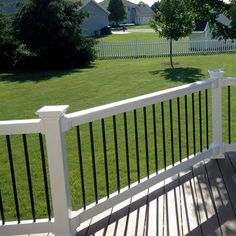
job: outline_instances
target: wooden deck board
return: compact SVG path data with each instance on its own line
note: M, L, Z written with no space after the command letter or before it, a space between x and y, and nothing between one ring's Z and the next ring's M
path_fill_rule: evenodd
M224 183L223 179L216 160L205 163L207 164L206 165L207 171L209 182L210 180L210 188L212 192L217 213L220 224L221 230L223 235L235 235L235 232L236 220L232 206L227 192Z
M236 174L232 161L230 160L230 156L224 160L218 160L218 164L220 171L221 171L225 186L226 186L229 197L234 211L234 215L236 212L236 200L235 202L236 196L236 190L235 192L236 186Z
M180 177L181 195L182 209L181 214L182 212L182 217L183 235L202 235L200 226L199 225L199 220L195 196L193 195L195 190L193 189L194 187L192 172L191 171L188 175L188 179L186 182L186 176L181 178Z
M177 192L180 193L175 189L178 187L179 181L177 177L175 180L170 180L167 182L165 181L166 186L165 188L165 192L166 192L164 197L165 201L164 200L165 206L165 235L176 235L176 236L180 235L180 227L181 229L180 222L181 224L179 217L180 215L179 202L177 202ZM178 199L180 199L179 195L178 197Z
M209 184L207 178L207 177L204 165L193 169L195 186L196 190L196 196L200 221L201 225L202 234L205 235L222 235L216 213L209 190L210 190Z
M158 187L154 190L149 189L119 205L110 210L105 217L102 216L96 217L82 227L77 236L85 235L108 236L120 236L124 235L131 236L141 235L139 236L173 235L179 236L186 235L190 236L199 235L214 235L218 236L223 235L236 235L236 153L232 153L223 160L212 160L199 164L184 174L160 183Z

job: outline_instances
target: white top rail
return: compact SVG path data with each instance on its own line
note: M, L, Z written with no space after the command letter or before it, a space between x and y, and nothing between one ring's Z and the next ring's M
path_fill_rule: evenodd
M141 96L136 97L129 99L93 108L64 115L66 119L67 118L71 122L70 127L74 127L79 125L97 120L114 115L129 111L149 105L158 103L164 101L200 91L210 88L215 81L215 79L207 79L209 80L195 82L190 84L183 85L178 87L172 88L157 92Z
M236 86L236 77L226 77L228 78L224 78L222 85L223 86L230 86L231 85Z
M0 121L0 135L6 135L23 134L40 133L42 129L41 126L41 119L29 119L27 120L18 120L4 121Z
M63 130L66 131L75 126L87 123L121 113L130 111L149 105L172 99L200 91L210 88L214 83L216 79L207 79L209 80L195 82L195 83L188 84L152 93L145 95L132 98L92 108L68 114L65 115L65 119L63 121ZM44 133L42 128L41 119L28 119L26 120L22 120L0 121L0 135L28 134L35 133ZM236 77L228 77L223 79L222 80L222 86L226 86L231 85L236 86Z

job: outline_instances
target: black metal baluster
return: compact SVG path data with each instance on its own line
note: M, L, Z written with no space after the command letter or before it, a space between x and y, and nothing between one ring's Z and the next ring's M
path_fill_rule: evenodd
M178 136L179 150L179 154L180 162L182 162L182 149L181 134L181 125L180 110L180 99L178 96L177 101L177 106L178 122Z
M92 164L93 172L94 188L95 200L97 204L98 202L98 196L97 183L96 168L95 155L94 144L93 131L93 127L92 122L89 122L90 138L91 150Z
M105 172L106 188L107 197L109 198L110 195L109 190L109 180L108 167L107 154L106 139L105 124L105 122L103 118L101 121L102 125L102 129L103 145L104 161Z
M202 108L201 99L201 91L199 91L199 126L200 136L199 134L200 138L199 136L200 140L199 139L200 143L200 151L202 152L203 147L202 142L202 110L201 106Z
M158 149L157 144L157 134L156 119L156 113L155 104L152 105L153 115L153 121L154 137L154 149L155 159L155 163L156 173L158 173L158 151L157 147Z
M137 170L137 174L138 182L140 182L140 166L139 153L139 149L138 134L137 119L137 112L138 111L134 110L134 120L135 136L135 140L136 150L136 154Z
M186 141L186 150L187 160L189 157L189 144L188 129L188 108L187 95L183 96L185 97L185 125Z
M120 191L120 180L119 167L119 163L118 148L117 132L116 123L116 116L113 116L113 123L114 139L115 155L116 167L117 183L117 187L119 193Z
M230 86L228 86L228 141L230 145L231 141L231 99L230 101L231 97L231 93Z
M35 213L34 198L33 193L33 189L31 175L29 159L27 143L27 139L25 134L22 135L23 139L23 142L25 158L27 174L28 182L29 191L30 195L31 206L33 221L34 223L36 220Z
M209 147L209 130L208 115L209 115L208 112L208 91L206 88L205 93L205 107L206 105L205 109L206 107L205 113L206 111L206 146L208 150Z
M171 137L170 135L171 139L171 150L172 166L173 166L175 161L174 160L174 143L173 128L173 121L172 106L172 100L169 100L169 104L170 120L170 133Z
M40 150L41 154L42 166L44 182L45 193L47 208L47 210L49 221L51 221L51 209L50 204L49 191L48 186L47 173L46 166L45 155L44 151L43 138L42 134L39 134L39 138Z
M78 152L79 162L80 170L81 186L82 196L83 208L86 209L86 197L85 190L84 177L83 164L82 151L81 142L80 131L80 127L78 126L76 127L77 135L77 144Z
M12 183L14 198L16 213L16 215L18 223L20 223L20 217L19 206L17 192L15 176L13 160L12 155L11 144L10 140L10 136L8 134L6 137L8 152L10 168Z
M2 198L1 189L0 190L0 211L2 223L3 226L5 223L5 219L4 210Z
M145 143L146 157L146 174L149 179L149 157L148 142L148 138L147 123L147 118L146 111L146 107L143 107L144 124L145 139Z
M165 135L165 122L164 118L165 120L164 115L164 102L161 102L161 106L162 122L162 130L163 146L163 150L164 164L164 168L165 170L167 165L166 156L166 150Z
M125 138L126 154L126 159L127 171L127 175L128 185L130 188L130 181L131 183L130 176L130 168L129 155L129 151L128 136L127 120L127 116L125 111L124 116L124 128Z
M193 147L194 155L196 155L196 144L195 129L195 104L194 97L194 93L192 93L192 121L193 137Z

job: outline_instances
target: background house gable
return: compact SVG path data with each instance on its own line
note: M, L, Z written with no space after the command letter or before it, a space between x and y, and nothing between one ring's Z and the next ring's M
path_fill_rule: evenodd
M147 4L143 3L135 4L129 1L125 0L123 0L123 3L126 9L126 13L127 13L126 19L124 19L122 23L126 23L143 24L148 24L150 19L153 18L154 18L155 14L153 11ZM107 10L109 3L110 0L105 0L101 2L98 4Z

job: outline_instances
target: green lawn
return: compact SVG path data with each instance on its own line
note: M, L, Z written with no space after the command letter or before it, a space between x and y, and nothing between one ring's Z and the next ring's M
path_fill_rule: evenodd
M151 28L150 25L135 25L133 26L129 26L126 28L131 29L150 29Z
M144 41L151 41L162 40L165 38L161 38L158 33L152 32L131 32L133 33L121 34L112 34L105 37L102 37L97 40L100 41L113 43L124 42L128 42L137 40Z
M208 68L221 68L225 70L227 76L236 76L236 54L219 54L221 55L175 57L173 61L177 63L175 70L165 65L169 58L160 58L124 60L105 60L97 61L89 68L67 71L36 72L28 73L6 73L0 75L0 120L30 118L38 117L34 113L44 105L70 105L69 112L80 110L164 89L208 78ZM16 178L20 209L22 218L26 218L31 216L26 170L21 138L19 135L11 137ZM45 217L46 211L44 197L42 174L38 139L36 135L28 135L30 161L37 217ZM72 197L73 209L81 208L80 176L77 149L76 128L66 134L67 147ZM6 218L15 219L11 182L5 137L0 137L0 186L2 194ZM92 171L88 125L82 125L81 130L81 140L85 174L86 202L94 202L93 191ZM100 121L93 122L97 171L99 186L98 192L100 197L105 195L104 166L102 145L101 126ZM105 119L106 128L110 189L110 193L116 189L116 178L114 162L114 148L112 118ZM121 186L126 186L127 182L125 158L123 115L117 115L118 150L120 165ZM135 155L133 113L127 113L130 149L131 181L135 181L137 176ZM146 169L143 121L143 109L137 109L138 119L140 150L141 177L145 176ZM155 171L155 165L153 145L152 107L147 106L147 122L150 163L150 172ZM166 145L170 148L169 104L165 103L166 124ZM174 128L175 161L178 159L178 149L177 126L175 121ZM161 132L160 105L157 105L157 129ZM158 156L163 157L162 138L159 134L157 141L159 145ZM173 100L173 120L177 121L176 100ZM182 139L183 157L185 154L185 135ZM172 160L169 148L167 152L168 164ZM184 134L184 117L181 117L181 129ZM196 106L196 128L198 124L198 106ZM224 101L224 121L227 117L226 106ZM163 160L159 158L159 168L163 167ZM193 149L192 140L190 137L190 153ZM232 91L234 101L236 101L236 93ZM181 112L183 112L183 102L181 98ZM191 97L189 96L189 110L191 112L190 105ZM191 121L192 114L189 112L188 116ZM200 131L196 129L197 139ZM206 139L204 135L203 141L205 146ZM202 129L205 131L205 122ZM192 135L191 129L188 135ZM199 148L199 141L196 142ZM202 104L204 108L204 98ZM236 127L234 122L234 132ZM196 103L198 98L196 94Z
M78 110L115 101L156 91L194 81L207 78L209 68L223 68L227 76L232 76L236 74L235 66L236 64L236 54L219 54L221 55L203 56L192 56L174 57L174 62L178 62L174 71L164 64L170 60L167 58L158 58L115 60L103 60L97 61L89 68L77 70L65 71L38 72L28 73L16 73L0 74L0 120L9 119L16 119L36 117L35 112L44 105L70 104L69 112Z
M152 28L148 25L129 25L131 26L126 26L126 29L129 29L127 30L132 29L150 29ZM122 30L122 27L112 27L112 31Z

